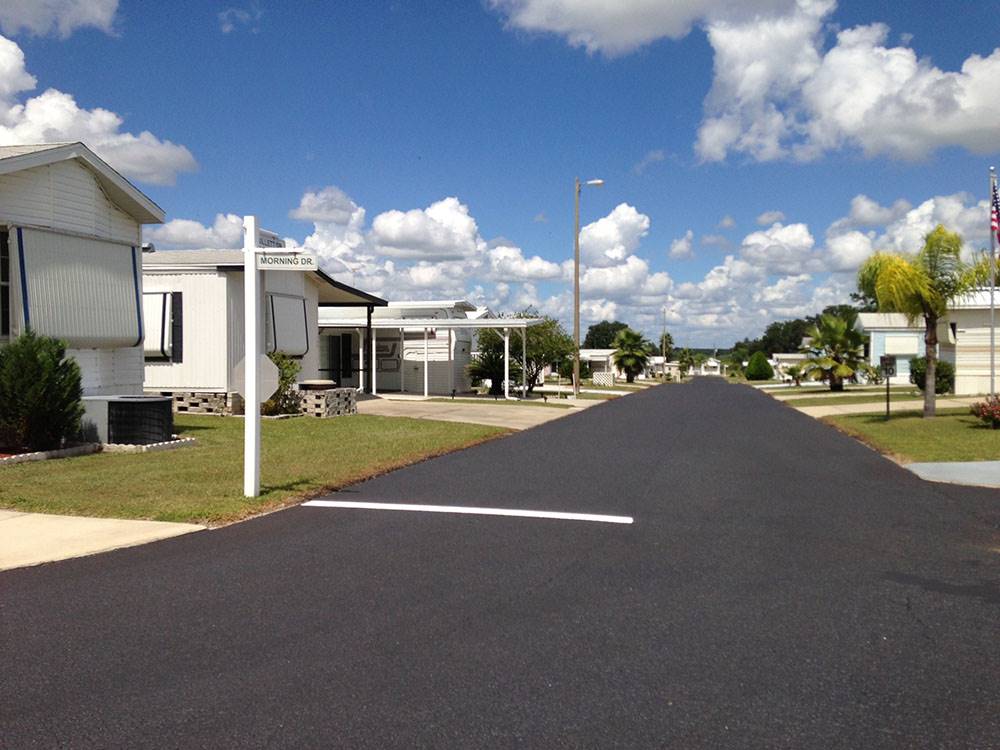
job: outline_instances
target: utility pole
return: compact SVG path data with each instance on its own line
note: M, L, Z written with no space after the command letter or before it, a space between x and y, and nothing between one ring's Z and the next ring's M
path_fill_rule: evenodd
M996 251L998 230L997 223L1000 219L1000 208L996 204L997 188L997 176L995 167L990 166L990 189L991 223L990 236L991 240L990 261L991 276L990 289L990 391L991 397L996 398L995 375L995 299L996 277Z

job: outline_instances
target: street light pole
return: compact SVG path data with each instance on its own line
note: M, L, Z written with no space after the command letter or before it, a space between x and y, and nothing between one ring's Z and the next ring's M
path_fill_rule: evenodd
M580 377L580 262L579 239L579 208L581 185L579 178L575 178L574 185L574 343L573 390L574 398L578 398L580 391L579 383Z
M603 180L599 179L588 180L585 184L580 182L579 178L575 178L574 183L574 345L575 349L573 371L573 388L574 398L578 398L580 391L580 260L579 237L580 232L579 219L579 207L581 190L583 185L599 187L603 185Z

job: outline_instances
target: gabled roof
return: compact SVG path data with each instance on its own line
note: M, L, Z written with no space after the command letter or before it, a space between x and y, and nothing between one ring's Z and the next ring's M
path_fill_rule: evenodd
M212 269L220 271L242 271L244 267L244 252L240 250L218 249L204 249L200 250L169 250L142 254L143 271L158 271L163 272ZM321 270L308 272L319 284L320 290L318 300L320 307L331 306L370 306L381 307L387 304L385 300L337 281Z
M860 331L883 330L920 330L923 328L918 324L909 323L906 315L901 313L889 313L879 312L867 313L863 312L858 314L856 326Z
M107 195L112 201L141 224L158 224L165 220L165 211L100 158L82 142L15 145L0 147L0 175L48 165L71 159L77 160L93 173Z

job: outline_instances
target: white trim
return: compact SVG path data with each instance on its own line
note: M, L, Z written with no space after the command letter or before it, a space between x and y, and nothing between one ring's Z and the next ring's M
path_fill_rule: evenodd
M353 501L312 500L303 503L304 506L351 509L385 510L461 514L518 517L585 521L620 524L633 524L633 518L628 516L511 509L478 507L364 502Z

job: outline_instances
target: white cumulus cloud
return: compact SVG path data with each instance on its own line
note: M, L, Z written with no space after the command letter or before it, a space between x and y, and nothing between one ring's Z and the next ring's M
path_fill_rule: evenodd
M19 101L19 95L34 88L37 80L26 71L23 53L17 43L0 36L0 145L82 141L115 168L131 179L152 184L174 185L178 173L193 171L198 165L187 147L161 139L146 130L137 134L121 130L124 122L118 114L103 108L86 109L79 107L72 95L50 88L38 95Z
M590 266L611 266L623 261L638 248L642 238L647 235L651 224L649 217L627 203L621 203L608 215L582 228L580 234L580 247L582 259Z
M674 239L671 243L668 253L669 257L673 259L688 259L693 257L693 231L689 228L682 237Z
M111 34L118 6L118 0L4 0L0 5L0 31L7 35L11 36L24 32L39 36L55 34L63 38L70 36L77 28L93 27Z
M718 161L735 152L763 161L785 158L809 160L835 149L856 148L869 157L880 155L919 160L940 147L959 146L978 154L993 151L1000 136L1000 103L995 94L995 82L1000 74L1000 48L988 56L970 55L958 71L944 71L906 46L888 46L888 27L878 23L840 30L830 48L825 48L824 24L836 6L834 0L798 0L794 11L785 15L756 17L746 20L716 19L708 22L707 33L715 54L713 87L706 101L706 115L699 132L696 150L704 161Z
M240 248L243 244L243 219L235 214L224 214L220 213L215 216L212 226L207 226L193 220L180 218L169 221L162 225L145 227L143 231L144 240L152 242L159 248L178 249L197 249L210 248L215 249Z

